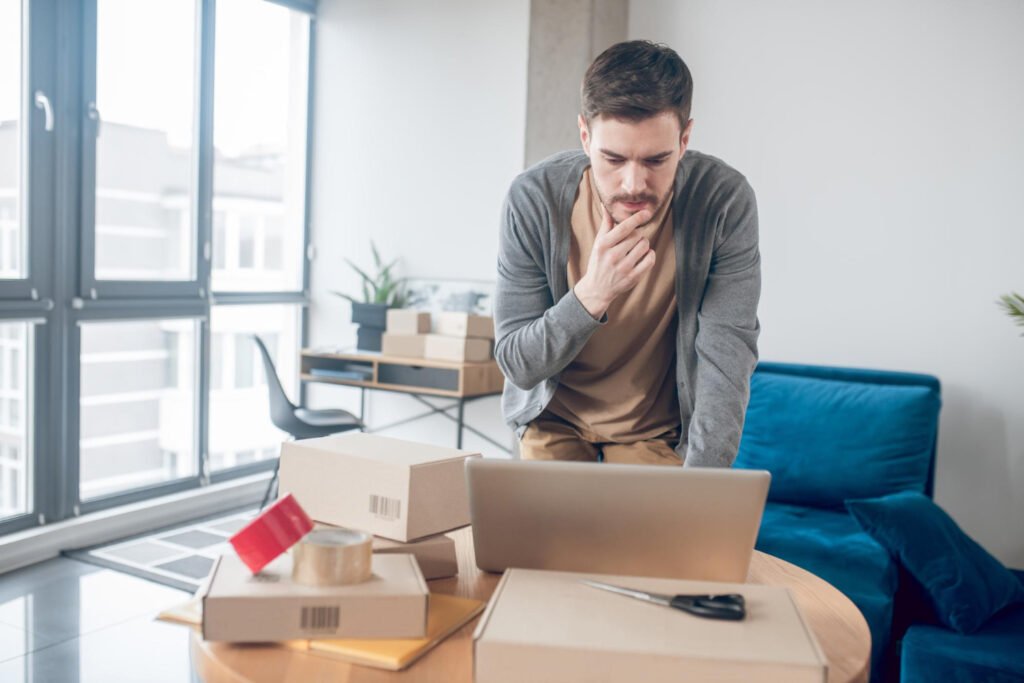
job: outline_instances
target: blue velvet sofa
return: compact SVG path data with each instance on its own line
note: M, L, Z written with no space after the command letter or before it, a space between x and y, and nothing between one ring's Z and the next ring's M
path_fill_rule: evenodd
M879 498L910 491L932 497L940 403L940 380L929 375L761 362L751 379L751 398L735 467L770 470L773 478L756 547L815 573L847 595L862 611L872 635L872 681L883 681L994 681L1022 680L1021 648L1006 649L1012 641L1024 647L1024 604L999 616L977 633L961 635L936 624L928 615L928 602L897 558L871 536L845 508L846 501ZM952 671L962 671L958 678L948 675Z

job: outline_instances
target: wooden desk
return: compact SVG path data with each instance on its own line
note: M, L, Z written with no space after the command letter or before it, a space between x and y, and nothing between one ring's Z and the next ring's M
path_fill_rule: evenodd
M290 681L332 681L359 683L395 681L443 683L472 682L472 634L479 618L465 626L404 672L391 672L348 664L324 657L268 645L237 645L204 642L195 631L191 638L192 665L205 683L254 683ZM830 584L803 569L775 557L755 551L748 578L750 583L789 587L820 643L829 663L829 683L859 682L868 680L870 652L870 632L862 614L852 602ZM460 573L457 577L429 582L430 591L487 600L495 588L500 576L483 572L475 567L470 529L466 528L449 534L455 539Z
M468 430L508 453L509 448L468 425L464 422L464 407L467 402L488 396L502 394L504 377L495 361L479 362L456 362L385 355L373 352L303 349L300 358L300 378L307 382L319 382L361 388L360 419L365 417L365 390L389 391L407 394L430 408L429 412L391 424L374 427L378 431L435 414L443 415L457 424L456 448L462 448L463 431ZM454 399L455 404L439 408L423 398L425 396ZM453 418L446 412L453 407L457 408L457 417Z

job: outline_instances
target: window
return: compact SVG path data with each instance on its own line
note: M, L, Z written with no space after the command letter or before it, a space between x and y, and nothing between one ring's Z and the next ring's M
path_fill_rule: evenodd
M0 279L17 279L25 277L24 238L20 216L22 180L22 127L20 117L22 85L22 0L0 0Z
M214 146L217 151L214 172L214 209L224 213L226 226L222 243L214 243L213 291L218 292L259 291L300 291L303 284L307 127L307 79L295 77L308 72L310 23L308 15L276 5L242 0L217 0L216 93L215 97Z
M0 363L0 479L4 483L0 487L0 519L26 513L28 509L30 487L29 470L31 422L30 417L30 392L25 389L32 386L29 379L33 374L33 368L24 360L32 357L27 352L31 348L32 334L32 325L24 322L0 322L0 357L7 362Z
M196 320L171 319L89 323L82 326L81 342L80 459L80 491L82 500L182 478L196 474L196 445L195 417L197 410Z
M279 444L289 436L270 424L268 390L261 358L251 336L258 335L268 348L284 387L291 397L295 397L297 386L301 309L296 305L233 305L214 307L211 322L213 337L223 339L215 351L219 354L211 359L213 367L231 367L235 371L215 390L211 388L210 405L210 450L216 457L211 456L211 469L218 470L276 457Z
M196 273L195 229L191 221L194 154L196 47L196 2L139 2L135 0L96 0L97 29L96 48L96 96L91 129L96 136L95 169L95 279L100 280L191 280Z
M285 386L296 398L299 349L308 278L306 236L307 101L313 26L311 16L278 0L76 0L67 2L0 1L0 534L209 483L212 469L217 481L272 467L283 436L271 426L263 366L249 335L258 333L272 345ZM78 263L57 274L62 254L78 255ZM312 12L313 2L292 2ZM46 421L34 419L46 405Z

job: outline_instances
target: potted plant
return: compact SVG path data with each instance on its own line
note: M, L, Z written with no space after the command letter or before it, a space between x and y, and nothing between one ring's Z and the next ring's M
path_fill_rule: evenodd
M352 321L358 325L357 336L357 348L361 350L380 351L382 335L386 327L386 312L388 308L401 308L406 304L407 298L404 280L393 276L391 271L397 263L397 259L385 265L382 260L376 247L371 240L371 249L375 271L373 277L349 259L344 259L362 279L362 301L350 295L339 291L331 292L352 302Z
M1024 326L1024 297L1016 293L1013 293L1001 296L999 303L1004 310L1014 319L1017 325Z

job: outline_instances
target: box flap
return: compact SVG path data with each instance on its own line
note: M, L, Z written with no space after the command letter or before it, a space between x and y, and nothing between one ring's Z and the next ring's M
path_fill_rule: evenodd
M677 657L745 663L774 664L819 670L825 662L788 591L784 588L749 584L735 584L512 569L507 572L473 637L484 642L573 650L634 653L654 657ZM742 593L747 601L748 618L738 622L704 619L668 608L592 588L580 582L584 577L620 586L665 594L692 593Z
M356 458L372 460L376 462L410 467L422 464L464 458L478 453L437 446L358 432L350 432L343 434L294 442L286 442L287 449L293 451L301 449L340 455Z

